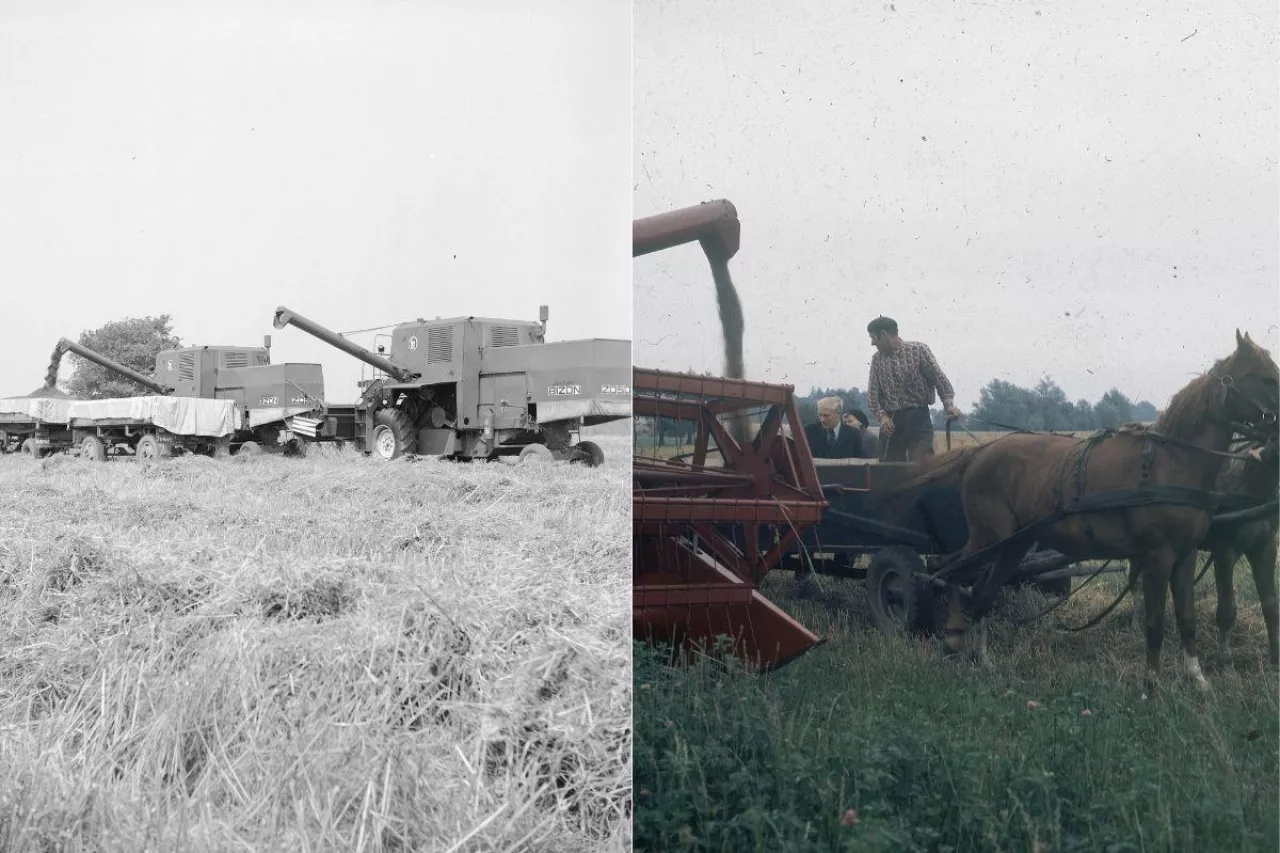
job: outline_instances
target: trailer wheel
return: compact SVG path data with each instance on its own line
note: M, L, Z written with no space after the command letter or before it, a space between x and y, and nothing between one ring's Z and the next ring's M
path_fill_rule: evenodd
M246 441L241 444L237 451L237 455L252 456L260 455L263 452L261 446L255 441Z
M169 455L157 437L153 434L148 434L141 437L137 443L135 452L138 459L158 459L163 457Z
M377 411L374 417L373 450L376 455L385 460L391 460L416 451L417 437L411 420L406 412L393 408L385 408Z
M43 450L37 448L33 438L28 438L21 444L21 452L26 455L36 458L41 458L45 455Z
M84 437L80 447L82 456L93 461L105 461L106 457L106 447L102 439L95 435Z
M888 634L897 636L924 631L932 626L933 591L915 578L915 574L926 570L923 561L911 548L904 546L890 546L879 551L873 556L867 569L866 586L873 620L879 629Z
M576 463L579 462L593 468L602 465L604 461L604 455L603 451L596 443L589 441L580 441L575 447L580 453L574 457L571 461Z

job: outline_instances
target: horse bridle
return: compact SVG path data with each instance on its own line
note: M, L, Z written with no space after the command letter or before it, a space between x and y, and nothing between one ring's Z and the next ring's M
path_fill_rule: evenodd
M1211 370L1207 374L1220 383L1223 389L1222 402L1224 406L1230 394L1234 393L1250 404L1261 413L1259 418L1255 421L1231 422L1230 426L1237 432L1251 438L1264 441L1278 431L1277 413L1275 409L1260 401L1239 387L1230 374L1219 376Z

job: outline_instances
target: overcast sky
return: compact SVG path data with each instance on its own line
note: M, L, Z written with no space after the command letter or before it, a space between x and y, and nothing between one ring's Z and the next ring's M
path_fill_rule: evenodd
M636 0L634 118L636 216L644 216L723 197L735 203L743 224L742 249L730 265L745 309L745 372L752 378L819 386L866 386L870 354L866 323L881 313L898 319L903 337L931 344L966 411L993 377L1028 386L1050 374L1072 398L1096 398L1112 387L1159 405L1233 346L1237 326L1279 352L1276 15L1274 2L1229 0L1222 3L976 2L937 0L766 2L762 0ZM708 265L695 245L635 260L635 358L638 365L722 371L720 333Z
M630 337L630 79L631 9L627 0L538 0L534 2L346 2L57 4L8 0L0 8L0 254L3 259L0 395L24 394L39 386L56 340L122 317L170 314L185 345L260 345L264 334L273 335L273 360L322 363L331 402L354 401L362 364L293 328L275 331L270 320L280 303L341 332L421 317L475 315L537 320L539 304L550 304L549 338ZM352 339L373 345L370 333Z

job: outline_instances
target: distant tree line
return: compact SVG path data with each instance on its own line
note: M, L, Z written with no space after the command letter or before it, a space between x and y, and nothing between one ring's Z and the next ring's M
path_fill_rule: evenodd
M1019 429L1062 431L1081 431L1118 426L1125 423L1154 421L1158 414L1154 405L1144 400L1135 403L1118 389L1110 389L1095 404L1081 398L1073 403L1053 379L1045 376L1032 390L1001 380L993 380L981 389L978 403L970 410L963 410L970 427L986 430ZM817 421L817 400L830 395L843 399L845 412L855 408L865 411L875 426L875 421L864 392L858 388L815 388L804 397L797 399L797 406L802 420L806 423ZM942 428L946 417L939 406L932 410L935 427Z

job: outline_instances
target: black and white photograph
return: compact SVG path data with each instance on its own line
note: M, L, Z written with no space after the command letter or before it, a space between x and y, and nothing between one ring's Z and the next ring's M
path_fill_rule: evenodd
M5 851L622 851L631 850L631 635L627 577L631 412L631 4L625 0L353 2L52 4L17 0L0 5L0 256L3 260L0 415L0 846Z

